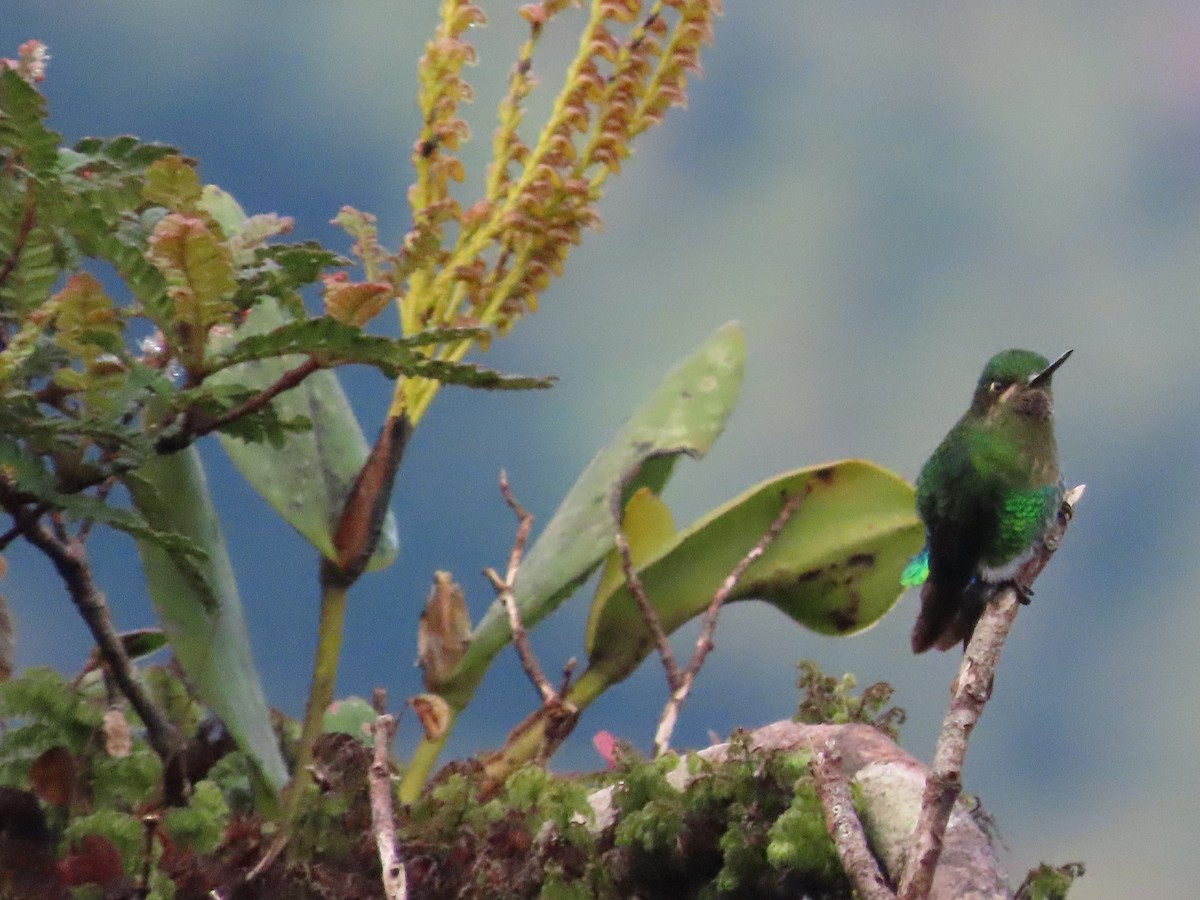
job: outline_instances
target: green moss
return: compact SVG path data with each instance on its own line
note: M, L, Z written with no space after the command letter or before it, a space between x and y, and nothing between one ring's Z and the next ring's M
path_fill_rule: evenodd
M219 786L214 781L202 780L195 785L187 807L168 811L165 818L165 824L173 840L179 845L200 854L210 854L221 844L229 819L230 809Z
M1015 895L1017 900L1064 900L1075 879L1081 877L1085 871L1082 863L1069 863L1056 867L1043 863L1036 868L1031 870Z
M867 687L857 696L854 691L858 683L854 675L847 673L839 679L824 674L815 661L805 660L798 664L799 674L797 685L804 696L794 717L794 721L811 724L839 724L858 723L872 725L896 741L906 716L903 708L887 706L895 690L887 682L878 682Z
M92 813L77 818L68 825L63 834L63 845L68 847L78 844L86 835L99 835L111 841L120 852L125 873L131 875L139 873L144 863L145 845L145 829L139 818L127 813L112 809L99 809Z

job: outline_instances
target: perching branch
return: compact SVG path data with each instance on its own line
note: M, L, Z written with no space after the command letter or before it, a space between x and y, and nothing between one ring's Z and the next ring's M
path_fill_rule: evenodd
M969 737L991 695L996 668L1008 633L1032 585L1058 547L1086 487L1081 484L1067 493L1055 522L1047 531L1033 557L1021 568L1013 582L1002 587L987 603L965 653L953 687L953 694L926 782L921 810L897 896L902 900L922 900L930 896L950 813L962 789L962 773Z

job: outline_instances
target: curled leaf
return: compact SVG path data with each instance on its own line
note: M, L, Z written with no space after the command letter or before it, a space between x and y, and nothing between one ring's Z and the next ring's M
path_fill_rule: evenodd
M48 804L62 808L69 808L73 798L78 766L74 754L65 746L58 745L49 748L39 755L30 766L28 777L30 785L39 798Z
M436 693L442 681L454 668L465 651L470 637L471 623L463 592L449 572L437 571L434 576L434 583L418 625L418 664L421 668L426 689Z
M417 715L425 734L425 739L429 741L437 741L444 737L452 720L452 714L450 706L439 694L425 693L411 698L409 702Z

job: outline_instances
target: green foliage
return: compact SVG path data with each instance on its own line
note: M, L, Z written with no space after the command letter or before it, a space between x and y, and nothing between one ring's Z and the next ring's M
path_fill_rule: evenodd
M202 780L194 785L187 807L168 810L165 819L166 827L174 841L181 846L200 854L211 854L222 842L230 814L230 808L220 787L214 781Z
M431 360L412 349L455 336L478 333L470 329L442 329L430 335L419 335L415 340L393 339L367 334L358 326L325 316L301 321L289 322L269 332L249 335L208 364L211 371L217 371L239 363L296 354L312 355L327 367L354 363L373 366L392 379L402 374L426 376L444 383L491 389L531 389L552 387L554 378L509 376L472 364Z
M127 875L140 874L145 855L145 826L139 817L112 808L104 808L75 818L67 826L63 834L63 845L70 846L78 843L88 835L99 835L111 841L120 852L124 870Z
M63 824L60 843L64 853L88 835L102 835L118 847L125 873L139 876L144 862L146 833L143 817L162 803L163 766L138 729L136 718L124 705L110 700L110 692L94 670L72 683L48 669L29 669L17 678L0 685L0 720L6 724L0 734L0 784L33 789L47 807L58 808ZM174 844L198 854L211 854L224 841L233 808L245 813L253 811L250 762L243 753L224 751L203 780L194 785L186 806L165 811L162 824ZM196 734L196 749L207 747L196 718L199 707L187 694L185 686L168 667L152 667L144 674L156 697L172 717L172 724L187 734ZM35 779L31 769L41 757L66 753L65 761ZM119 732L126 728L129 746L120 750ZM65 790L68 800L64 806L57 799Z
M204 558L197 560L155 541L139 538L137 544L150 596L177 658L200 699L219 716L255 763L266 785L278 790L288 778L253 657L236 581L196 447L190 447L174 454L152 457L126 481L136 509L156 530L178 534L204 548Z
M0 721L10 723L0 734L0 784L24 784L31 763L45 751L56 746L65 747L73 753L81 752L92 743L103 720L103 710L94 697L86 695L72 687L61 675L47 668L29 668L19 677L0 685Z
M745 351L741 328L728 323L671 371L580 475L522 562L516 597L524 625L529 629L563 603L597 568L612 549L617 523L616 512L622 495L644 485L660 491L671 471L669 463L681 455L703 456L719 436L739 394ZM451 705L465 706L496 654L507 645L512 635L504 610L497 605L490 608L474 632L470 645L453 673L438 688Z
M97 754L90 756L90 777L88 782L91 787L96 807L131 812L143 805L156 801L161 791L163 768L161 760L142 743L138 743L133 753L123 756L110 756L106 754Z
M620 811L614 834L615 845L629 852L625 864L630 871L652 880L654 896L791 896L850 897L808 770L807 755L752 752L744 734L732 740L728 757L718 764L702 761L686 789L678 791L666 777L680 764L671 754L651 763L639 763L620 769L614 801Z
M776 869L788 869L823 883L835 883L844 877L836 850L827 828L822 807L811 782L798 782L790 805L769 828L766 860Z
M360 697L353 696L336 701L327 708L324 715L324 732L329 733L334 732L348 735L367 746L371 746L373 742L372 725L377 715L370 703Z
M858 723L871 725L886 734L896 741L907 714L902 708L886 706L895 691L887 682L878 682L865 688L859 696L853 693L858 681L849 672L840 679L824 674L816 662L805 659L798 664L799 674L797 685L804 696L794 717L794 721L812 724L830 723L835 724Z
M613 839L618 847L629 847L652 853L664 853L672 850L684 828L685 796L667 781L667 776L680 760L675 754L666 754L657 761L650 763L639 763L627 769L614 798L620 810L620 816Z
M851 635L873 624L894 605L902 593L898 580L901 569L922 540L922 528L915 514L912 488L896 475L864 460L846 460L778 475L720 506L680 533L657 539L636 567L648 597L667 635L707 610L714 595L740 561L767 533L788 497L803 496L799 506L758 559L747 568L728 595L728 600L765 599L802 625L823 634ZM600 583L588 623L589 672L613 684L628 676L655 646L636 601L623 576Z
M1036 868L1030 871L1015 895L1018 900L1064 900L1067 896L1070 888L1075 880L1085 874L1083 863L1068 863L1058 867L1043 863Z
M57 160L57 146L61 138L58 134L45 128L46 104L41 94L13 70L0 71L0 109L5 112L0 118L0 148L5 159L36 178L43 178L50 174Z
M41 488L27 498L51 509L71 510L67 499L138 467L157 451L182 448L218 420L245 440L280 442L288 429L312 427L308 420L280 418L269 404L252 402L273 385L225 383L224 390L204 386L208 376L239 361L313 354L323 366L366 363L394 377L403 372L489 389L545 387L547 379L509 377L454 360L429 361L416 348L476 336L480 331L439 328L435 334L405 342L364 334L359 326L325 318L299 319L274 336L252 335L246 347L224 344L218 353L210 339L214 332L231 331L240 315L269 298L301 318L305 315L299 291L347 260L312 243L290 246L274 242L291 228L290 220L274 215L244 217L224 192L202 187L194 162L165 146L128 137L84 139L68 150L45 124L45 98L13 71L0 72L0 377L4 433L43 464ZM89 272L90 260L112 263L133 300L111 296ZM157 342L135 347L130 329L141 320L158 332ZM135 518L105 517L105 523L149 537ZM7 505L27 499L0 485ZM164 374L173 364L183 367L180 384Z

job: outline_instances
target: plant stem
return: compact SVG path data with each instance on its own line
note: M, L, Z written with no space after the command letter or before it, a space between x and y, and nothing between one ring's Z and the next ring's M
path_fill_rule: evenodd
M424 737L414 752L400 781L398 795L401 802L409 805L417 800L445 744L458 711L451 708L451 717L447 726L441 737L435 739Z
M309 768L313 762L313 748L323 729L324 714L334 697L338 664L342 642L349 586L333 564L323 558L321 566L321 605L318 629L318 639L311 685L299 746L298 755L289 804L293 812L297 807L297 800L310 777Z

